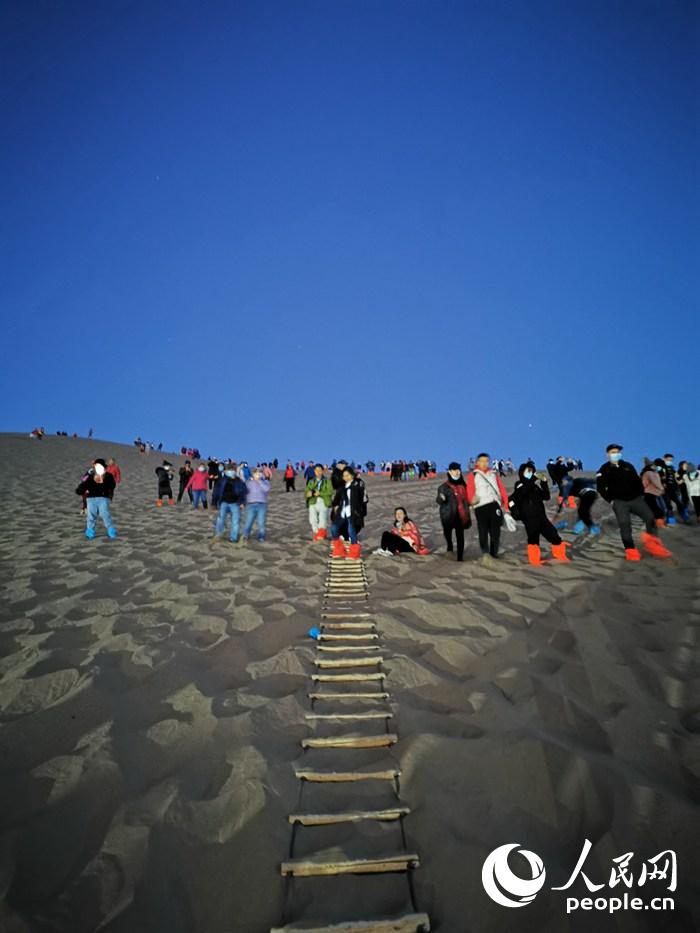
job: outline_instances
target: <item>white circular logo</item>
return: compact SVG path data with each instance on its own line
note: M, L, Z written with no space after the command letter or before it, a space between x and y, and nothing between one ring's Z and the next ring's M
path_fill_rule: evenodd
M533 852L519 848L519 843L502 845L491 852L485 861L482 870L482 883L489 897L502 906L514 908L524 906L532 901L544 885L546 874L542 860ZM515 849L529 864L531 875L530 879L521 878L512 871L508 863L508 855Z

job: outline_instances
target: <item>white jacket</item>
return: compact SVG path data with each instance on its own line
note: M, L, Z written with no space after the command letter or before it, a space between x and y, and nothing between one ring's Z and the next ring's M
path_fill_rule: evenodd
M700 470L696 474L695 479L692 479L686 474L683 478L688 490L689 495L692 497L700 497Z

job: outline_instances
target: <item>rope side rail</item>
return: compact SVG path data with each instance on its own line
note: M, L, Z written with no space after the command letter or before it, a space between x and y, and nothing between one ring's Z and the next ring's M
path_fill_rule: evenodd
M273 928L270 933L430 933L429 916L417 909L412 873L420 866L419 854L408 849L404 821L412 810L402 802L399 766L382 766L346 767L350 749L389 750L400 740L396 730L389 729L396 712L389 704L392 696L386 686L387 672L383 669L386 648L371 609L369 587L363 559L349 559L330 555L323 590L320 627L316 630L316 654L311 675L310 710L304 717L310 729L329 725L335 732L345 726L351 731L330 735L311 735L301 740L303 755L325 752L338 761L338 768L296 767L294 773L300 785L296 811L289 814L291 837L288 857L279 868L285 882L283 926ZM397 874L405 875L410 911L398 916L364 920L350 920L319 925L289 918L295 880L348 875L363 876ZM376 856L347 857L341 847L332 849L332 855L321 852L295 859L295 846L300 828L312 833L315 827L356 826L373 821L398 827L401 850ZM356 785L360 782L379 788L390 786L395 804L376 806L364 799L362 807L316 812L304 808L304 790L307 785ZM345 705L350 700L358 704L354 709Z

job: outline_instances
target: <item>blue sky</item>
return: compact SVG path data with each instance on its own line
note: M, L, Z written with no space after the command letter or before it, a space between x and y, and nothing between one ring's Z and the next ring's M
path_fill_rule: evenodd
M0 9L0 102L4 140L0 153L0 292L9 358L0 374L3 430L25 430L37 424L129 442L136 435L252 459L419 456L463 460L483 448L514 459L570 452L596 464L607 441L621 440L632 457L667 449L700 460L697 363L700 242L699 114L700 4L675 0L595 0L275 2L47 2L6 0Z

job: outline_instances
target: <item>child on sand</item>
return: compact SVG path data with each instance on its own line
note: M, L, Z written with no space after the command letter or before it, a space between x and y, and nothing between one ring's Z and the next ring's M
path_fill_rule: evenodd
M113 524L109 505L115 484L114 477L106 471L106 462L102 459L97 459L88 474L76 489L76 494L86 497L87 503L87 519L85 537L89 539L94 539L96 535L95 527L98 516L102 521L107 531L108 537L113 539L117 537L117 531Z
M160 508L163 504L163 500L167 498L170 505L174 505L174 500L171 485L174 474L171 464L165 459L161 465L154 470L158 478L158 490L156 504Z

